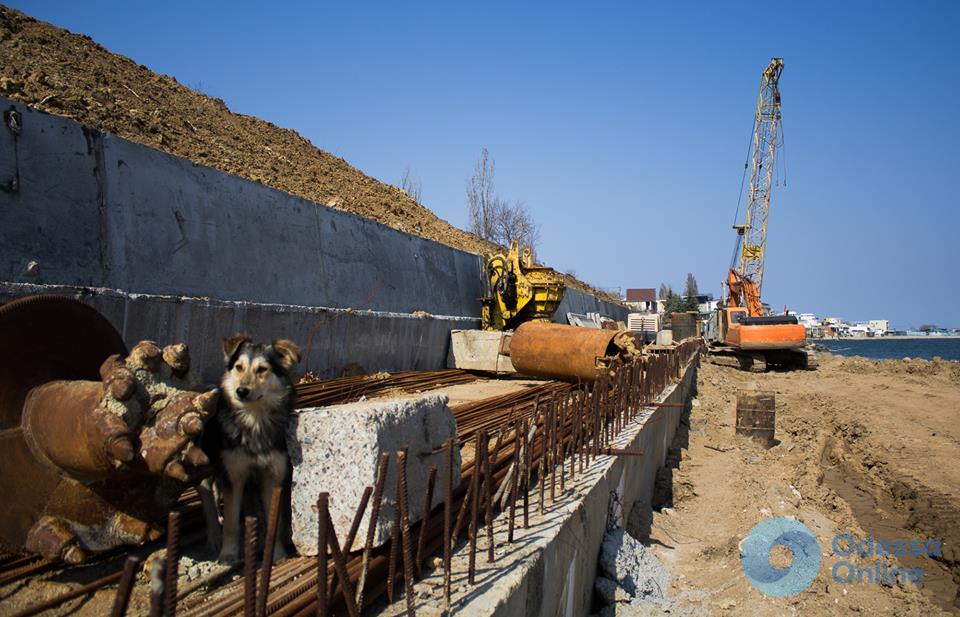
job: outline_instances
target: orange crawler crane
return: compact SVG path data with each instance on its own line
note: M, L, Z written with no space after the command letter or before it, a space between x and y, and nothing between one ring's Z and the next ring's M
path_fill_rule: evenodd
M779 79L783 66L782 58L773 58L763 73L755 116L754 131L750 154L751 172L748 197L744 223L734 225L737 235L737 248L724 285L726 289L723 302L708 325L708 339L713 362L720 364L729 364L757 372L766 371L769 366L784 368L815 368L815 358L805 350L806 342L805 328L791 315L765 315L760 292L763 278L768 216L777 149L780 145L780 102Z

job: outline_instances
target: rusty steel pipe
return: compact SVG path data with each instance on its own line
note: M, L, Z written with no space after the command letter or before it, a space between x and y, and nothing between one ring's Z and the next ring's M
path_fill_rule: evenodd
M78 300L54 296L35 296L0 305L0 347L17 351L0 358L0 449L6 457L0 471L0 491L9 507L0 510L0 542L7 546L24 548L50 559L79 564L91 553L159 538L163 520L188 482L198 480L207 472L209 461L196 443L206 421L216 411L218 392L193 392L197 382L189 373L190 359L185 344L162 347L144 340L127 352L119 335L104 317Z
M622 350L615 343L619 332L611 330L591 329L544 322L527 322L518 327L512 337L510 345L510 356L512 364L518 372L530 375L571 381L593 382L605 370L610 368L620 355Z
M22 423L24 437L33 452L42 462L78 478L105 478L114 468L113 460L131 460L134 454L132 435L120 419L109 414L90 413L99 405L103 386L100 382L59 380L46 383L31 390L24 404Z

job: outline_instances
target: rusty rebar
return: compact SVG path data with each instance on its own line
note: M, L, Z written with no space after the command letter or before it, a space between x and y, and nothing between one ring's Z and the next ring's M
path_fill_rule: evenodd
M455 439L450 438L446 444L446 457L444 511L443 546L444 574L444 607L449 612L452 579L451 572L452 542L451 535L453 500L453 479L454 449Z
M437 473L437 467L434 463L430 468L428 476L427 491L420 522L415 562L416 579L422 578L422 568L424 556L424 549L426 538L426 531L430 521L430 516L432 509L432 503Z
M477 434L475 441L474 455L475 459L475 468L470 487L470 519L468 528L469 544L468 581L471 585L475 584L476 555L477 543L477 524L478 514L480 473L478 464L482 461L483 453L487 442L486 431L482 429Z
M494 451L492 458L486 444L484 448L484 455L483 466L485 479L484 504L486 528L486 534L488 543L487 554L487 562L492 563L495 559L495 541L493 523L492 501L493 493L493 467L494 459L498 454L499 448L503 434L502 429L497 442L497 447Z
M642 456L645 452L642 450L632 450L616 448L601 448L597 454L601 456Z
M578 459L579 473L583 475L584 467L583 436L583 424L585 420L584 409L585 392L578 392L575 396L575 406L574 408L576 420L576 427L575 450Z
M119 581L123 577L123 572L116 572L102 578L38 604L28 607L20 612L12 613L10 617L30 617L48 611L69 601L95 592L101 588ZM162 595L157 603L162 607ZM162 594L162 582L159 588ZM159 611L155 617L160 617Z
M169 617L176 617L177 588L179 575L178 571L179 567L180 517L179 511L174 510L169 513L168 517L165 568L164 601L165 614Z
M269 507L266 536L263 548L263 556L261 562L260 585L257 597L257 617L266 617L267 600L269 593L269 587L272 573L274 546L276 542L279 524L279 515L282 487L275 487L272 492Z
M244 617L254 617L257 605L256 560L257 530L257 521L255 517L245 516L244 551Z
M341 582L344 600L350 617L358 617L359 613L354 598L354 591L351 584L344 555L341 550L337 537L335 528L328 524L328 545L333 558L334 567ZM329 521L329 512L328 510L326 516Z
M466 522L468 513L469 513L472 501L473 483L478 474L472 473L470 483L465 493L455 520L451 537L451 542L454 546L459 537L462 526ZM469 532L469 523L468 525L468 534Z
M112 608L111 617L125 617L128 608L135 577L140 566L140 559L134 556L128 556L124 563L124 566Z
M317 576L316 592L317 600L317 606L316 611L317 617L326 617L328 613L328 592L327 583L329 578L328 571L328 557L329 503L329 493L321 492L318 497L317 505L318 513L318 529Z
M402 540L401 521L401 514L399 506L399 500L396 499L394 503L394 518L390 541L387 582L387 590L388 602L392 603L394 600L397 566L400 554ZM397 497L399 496L399 483L397 486Z
M374 487L367 486L363 491L360 502L352 520L344 545L344 549L349 553L352 547L368 503L370 497ZM336 572L331 579L328 588L328 595L332 595L336 584Z
M366 580L368 574L370 558L380 513L384 485L389 464L389 453L381 453L378 469L378 474L374 490L370 517L362 559L361 571L357 587L356 605L359 611L363 611Z
M530 445L532 441L532 435L530 435L529 420L524 419L523 454L523 526L525 530L529 528L529 502L531 462ZM536 422L534 416L533 425L535 431Z
M521 438L522 440L521 431L522 423L518 418L515 422L515 444L512 454L512 472L510 489L509 506L508 543L514 542L514 534L516 511L516 503L520 469L520 464Z
M413 553L410 535L410 525L408 509L407 465L406 464L408 447L404 446L397 452L398 468L398 502L401 515L401 530L406 610L408 617L413 617L415 613L414 605L413 568Z
M372 493L374 489L370 486L366 486L362 494L360 502L356 511L349 530L344 547L347 552L351 550L360 526Z
M541 433L541 455L539 459L538 470L539 496L539 513L543 516L545 509L546 455L548 450L548 442L547 417L545 412L543 416L543 429Z
M550 446L551 450L548 464L550 467L550 495L551 503L556 502L556 480L558 431L557 430L558 423L557 419L558 411L558 406L555 400L551 407L550 418L551 431Z

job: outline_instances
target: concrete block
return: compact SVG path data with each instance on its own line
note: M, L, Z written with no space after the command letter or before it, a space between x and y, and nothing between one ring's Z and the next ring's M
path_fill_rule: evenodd
M603 539L600 552L600 569L609 578L613 580L631 596L642 598L664 598L669 584L669 575L663 566L649 548L633 538L622 529L614 529L606 534Z
M500 373L515 373L510 357L502 352L510 334L504 332L476 330L453 330L450 334L450 345L447 362L448 368L456 368L466 370L476 370Z
M365 487L375 485L379 458L384 451L391 454L390 463L374 538L374 546L383 545L391 536L395 516L398 470L394 453L405 444L408 448L407 466L408 508L411 523L419 520L424 505L430 466L437 465L438 475L432 506L442 503L443 496L442 483L446 476L445 453L431 454L457 435L456 422L444 395L428 394L364 401L355 403L298 410L288 430L287 442L293 468L291 497L293 541L301 555L316 555L318 518L315 506L318 494L324 491L330 494L331 519L341 545L344 543ZM366 539L371 503L357 533L352 550L362 549ZM454 454L454 487L460 483L460 455L457 447Z
M672 330L662 330L657 332L656 339L656 344L666 346L673 344L673 334Z

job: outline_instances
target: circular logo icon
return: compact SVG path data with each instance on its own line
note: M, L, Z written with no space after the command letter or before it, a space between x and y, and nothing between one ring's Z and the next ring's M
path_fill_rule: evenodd
M741 544L741 561L744 574L753 586L763 593L776 596L787 596L799 593L807 588L817 575L820 565L820 549L815 537L807 527L794 519L775 517L763 521L753 527ZM770 555L774 547L783 545L792 552L792 561L788 567L780 568L770 563Z

